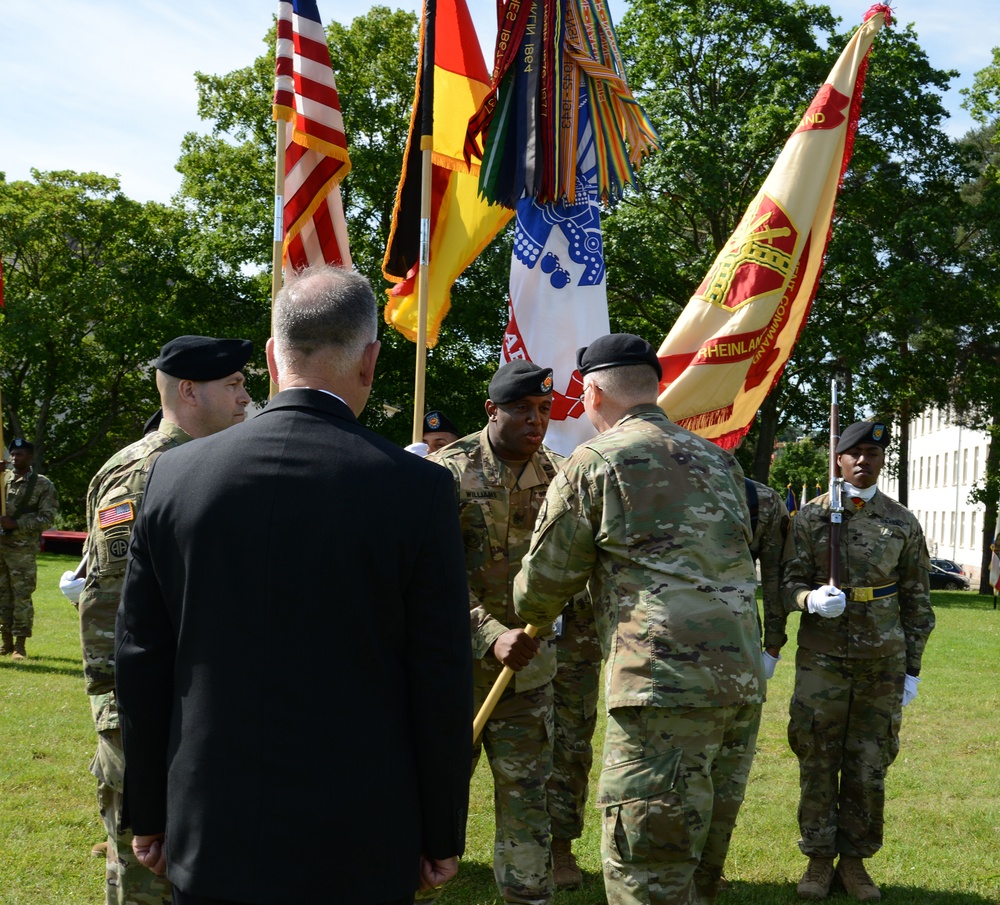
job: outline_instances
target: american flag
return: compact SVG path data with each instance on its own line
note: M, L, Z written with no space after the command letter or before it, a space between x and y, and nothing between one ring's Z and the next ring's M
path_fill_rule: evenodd
M100 529L106 529L109 527L134 520L134 513L131 501L126 502L100 509L98 513L98 521Z
M277 36L276 71L273 118L286 121L284 208L282 212L284 265L296 270L311 264L337 264L347 267L351 265L344 212L338 184L351 168L335 80L325 33L315 0L282 0L279 4Z

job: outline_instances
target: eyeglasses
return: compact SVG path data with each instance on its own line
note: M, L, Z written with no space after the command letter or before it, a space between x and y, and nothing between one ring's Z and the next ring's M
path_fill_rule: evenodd
M585 400L586 390L589 388L593 388L597 390L601 390L602 388L594 382L584 384L584 391L579 395L578 399L582 404Z

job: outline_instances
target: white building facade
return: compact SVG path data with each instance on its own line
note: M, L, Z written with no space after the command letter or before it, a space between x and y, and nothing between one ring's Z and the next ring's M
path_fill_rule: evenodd
M929 409L912 421L910 427L909 495L908 507L917 517L923 527L931 557L955 560L971 578L972 587L977 588L981 567L985 505L970 502L969 495L984 476L990 441L988 433L964 428L955 422L947 410ZM890 497L899 500L898 475L888 475L888 468L880 481L880 488ZM898 434L889 454L899 451Z

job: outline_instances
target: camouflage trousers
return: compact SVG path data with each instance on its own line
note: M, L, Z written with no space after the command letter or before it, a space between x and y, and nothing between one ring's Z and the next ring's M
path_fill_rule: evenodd
M840 854L867 859L882 847L884 822L885 775L898 753L905 665L905 656L871 659L854 659L827 656L799 648L796 657L795 690L790 704L789 743L800 765L800 799L798 811L802 853L812 857L833 857Z
M34 611L32 597L37 582L36 550L34 546L19 548L0 546L0 631L19 637L30 637L32 633Z
M537 905L550 902L554 890L551 861L550 823L546 805L546 787L552 767L553 703L551 682L538 688L518 694L509 689L501 698L482 732L481 744L474 748L472 770L476 768L481 750L485 748L494 781L496 830L494 849L494 875L504 902ZM489 689L476 688L475 705L477 713Z
M597 803L603 813L602 856L608 905L689 905L713 903L748 778L760 722L761 704L744 704L730 707L698 708L620 707L609 712Z
M98 802L102 821L108 835L108 844L106 866L106 905L170 905L172 893L169 881L158 877L138 862L132 850L132 832L127 829L120 829L124 766L120 728L98 732L98 747L89 769L98 781Z
M584 594L569 604L563 612L563 632L556 642L558 668L553 682L554 716L553 769L546 791L552 838L572 841L582 836L588 791L589 776L593 761L592 739L596 725L601 663L601 652L591 603L588 595Z

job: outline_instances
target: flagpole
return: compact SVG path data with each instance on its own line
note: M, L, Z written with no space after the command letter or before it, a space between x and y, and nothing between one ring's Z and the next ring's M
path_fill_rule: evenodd
M421 95L422 113L420 146L421 150L421 195L418 286L418 319L417 328L412 443L422 442L425 387L428 299L432 188L431 184L433 153L434 24L435 0L424 0L424 41L422 50Z
M276 122L276 158L274 184L274 223L272 257L271 313L272 317L271 333L273 337L273 312L275 299L283 284L284 196L287 121L279 117ZM272 399L278 389L272 379L269 394Z
M487 722L495 707L514 674L513 670L509 667L505 666L497 678L475 718L473 724L473 745L477 743ZM525 627L525 633L531 637L535 637L539 631L539 627L530 624Z

